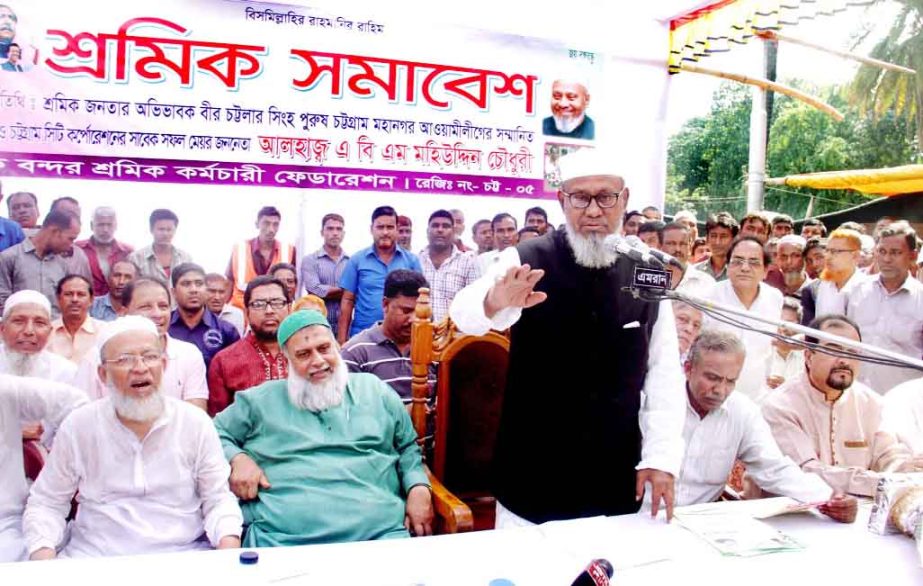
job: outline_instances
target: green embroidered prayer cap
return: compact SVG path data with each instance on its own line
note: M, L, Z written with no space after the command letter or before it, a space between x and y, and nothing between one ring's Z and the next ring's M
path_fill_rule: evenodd
M278 328L277 335L279 344L284 347L289 338L298 331L309 326L321 325L330 329L330 326L327 320L319 311L312 309L295 311L282 321Z

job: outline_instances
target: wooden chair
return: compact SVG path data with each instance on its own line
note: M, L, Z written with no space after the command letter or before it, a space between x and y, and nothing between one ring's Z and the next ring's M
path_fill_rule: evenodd
M438 324L432 324L429 289L421 288L416 308L413 327L411 356L413 372L412 388L413 396L412 418L419 436L423 436L426 429L426 405L431 392L428 383L429 365L437 363L435 430L432 461L428 462L431 475L462 501L471 524L456 523L457 531L493 529L496 502L490 491L494 449L499 424L509 356L509 339L500 333L490 332L483 336L473 336L460 333L449 318Z

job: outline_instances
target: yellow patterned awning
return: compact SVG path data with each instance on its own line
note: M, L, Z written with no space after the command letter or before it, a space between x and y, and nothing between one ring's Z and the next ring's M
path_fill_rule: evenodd
M826 172L788 176L780 178L768 179L767 184L784 184L791 187L807 187L817 189L829 189L838 190L849 189L872 195L893 195L909 193L923 192L923 165L908 165L893 168Z
M871 4L873 0L722 0L672 20L670 24L670 52L668 64L670 73L679 73L682 61L696 61L713 53L727 52L735 44L746 44L758 31L777 31L786 26L796 25L801 21L839 13L851 6L863 6Z

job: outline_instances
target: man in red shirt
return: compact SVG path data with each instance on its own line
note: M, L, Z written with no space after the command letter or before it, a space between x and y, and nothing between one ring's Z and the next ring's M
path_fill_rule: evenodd
M212 360L208 372L208 385L209 389L208 414L214 416L233 402L235 393L261 384L269 380L284 379L288 376L287 361L279 347L277 339L277 330L282 320L288 316L290 299L286 288L282 282L273 277L264 275L252 279L243 294L247 317L251 330L245 337L217 353Z
M91 222L92 236L88 239L75 242L75 245L83 250L88 260L92 277L93 294L96 298L109 293L108 276L112 266L117 262L126 259L133 250L131 246L117 241L114 236L117 226L117 219L115 210L110 207L99 207L94 210Z

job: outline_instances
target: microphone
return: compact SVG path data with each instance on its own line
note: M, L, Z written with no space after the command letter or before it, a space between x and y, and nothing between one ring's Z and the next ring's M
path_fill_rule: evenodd
M664 269L668 264L680 269L685 268L679 260L668 254L657 249L651 248L644 243L640 238L634 235L624 237L627 243L634 248L642 250L651 256L657 259L663 264Z
M614 571L613 567L609 561L605 559L595 559L576 577L571 586L609 586Z
M636 262L650 266L661 268L665 268L662 262L645 251L635 247L627 241L627 239L617 235L610 235L605 238L605 242L609 249Z
M627 257L639 263L655 267L661 269L666 269L668 264L679 268L683 268L682 264L675 258L665 253L650 248L641 241L638 237L634 236L623 237L616 235L611 235L606 237L605 241L609 248L619 254Z

